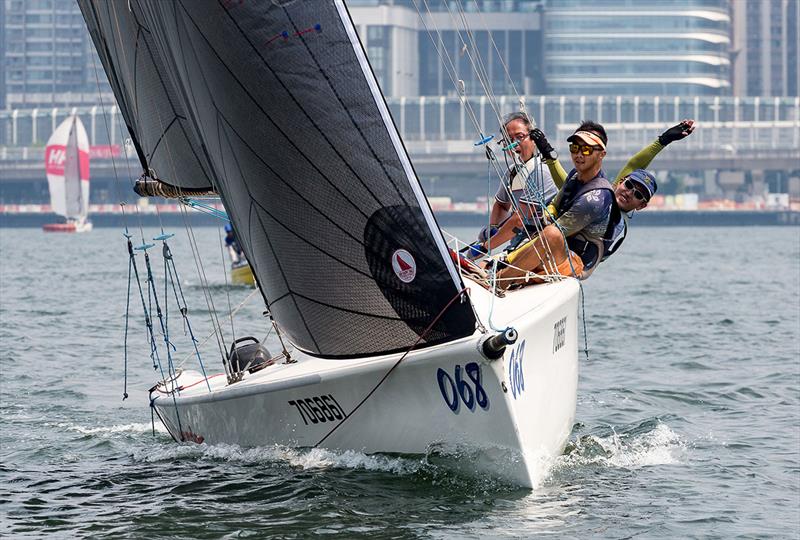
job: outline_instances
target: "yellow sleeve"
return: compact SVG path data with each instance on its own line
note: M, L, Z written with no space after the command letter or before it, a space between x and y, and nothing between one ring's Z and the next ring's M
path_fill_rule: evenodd
M547 166L550 172L554 182L555 186L559 189L563 186L565 182L567 177L567 173L563 167L557 159L553 160L544 160L544 162Z
M659 152L665 148L656 140L644 148L643 148L632 157L618 174L613 182L614 186L636 169L646 169Z

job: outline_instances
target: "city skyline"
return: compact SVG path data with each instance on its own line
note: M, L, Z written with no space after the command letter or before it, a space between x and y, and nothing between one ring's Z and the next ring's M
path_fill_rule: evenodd
M666 0L655 6L629 0L576 0L546 1L491 0L455 2L400 0L351 0L348 5L379 82L387 98L444 95L541 95L740 96L797 96L799 87L800 3L792 0ZM0 108L83 105L114 98L74 0L1 0L0 5L2 69L0 76Z

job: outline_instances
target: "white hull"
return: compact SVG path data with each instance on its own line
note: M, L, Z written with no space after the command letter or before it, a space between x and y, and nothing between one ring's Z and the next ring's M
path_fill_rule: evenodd
M478 457L467 468L533 488L545 477L551 459L562 452L572 428L576 405L578 371L577 330L578 282L571 280L525 288L494 300L493 325L497 328L514 327L520 336L499 360L489 361L480 353L480 344L487 334L478 333L459 341L410 352L362 406L354 411L402 355L354 359L322 359L295 352L296 363L272 365L228 386L224 373L209 377L211 393L199 372L183 372L177 380L181 395L171 396L163 385L153 392L155 410L173 437L179 440L210 443L232 443L244 446L280 445L391 453L423 454L433 449L475 451ZM472 300L481 323L487 325L492 299L487 291L467 281ZM459 386L464 397L452 391ZM342 412L351 415L342 422Z

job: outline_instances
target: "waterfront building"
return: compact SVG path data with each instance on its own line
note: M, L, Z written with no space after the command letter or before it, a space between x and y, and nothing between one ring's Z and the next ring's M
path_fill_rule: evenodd
M7 106L37 106L74 105L99 102L98 80L105 99L112 99L112 95L101 65L96 55L79 9L75 0L2 0L5 10L3 20L4 32L4 60L2 68ZM94 69L96 61L97 77Z
M721 96L730 94L730 0L661 0L651 3L632 0L548 0L543 20L545 80L548 93L559 95Z
M458 2L433 0L350 0L348 6L386 97L457 96L458 81L462 81L466 95L483 95L487 90L496 95L541 94L545 92L542 68L542 0L487 0ZM486 88L477 75L477 70L485 74Z
M0 0L0 59L2 59L2 65L0 65L0 110L5 109L6 103L6 94L5 69L1 66L5 64L5 36L6 32L5 17L5 0Z
M733 87L734 95L749 96L798 96L800 81L800 0L739 0L732 3L733 25Z

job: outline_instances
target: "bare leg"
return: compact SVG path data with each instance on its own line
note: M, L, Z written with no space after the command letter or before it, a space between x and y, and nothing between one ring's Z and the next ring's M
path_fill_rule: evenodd
M541 236L526 244L511 254L507 261L511 266L505 268L498 273L498 278L502 280L498 285L502 288L506 288L512 283L509 279L523 276L528 272L540 267L546 267L549 272L555 272L555 268L567 259L567 252L564 239L559 229L553 225L548 225L543 231Z

